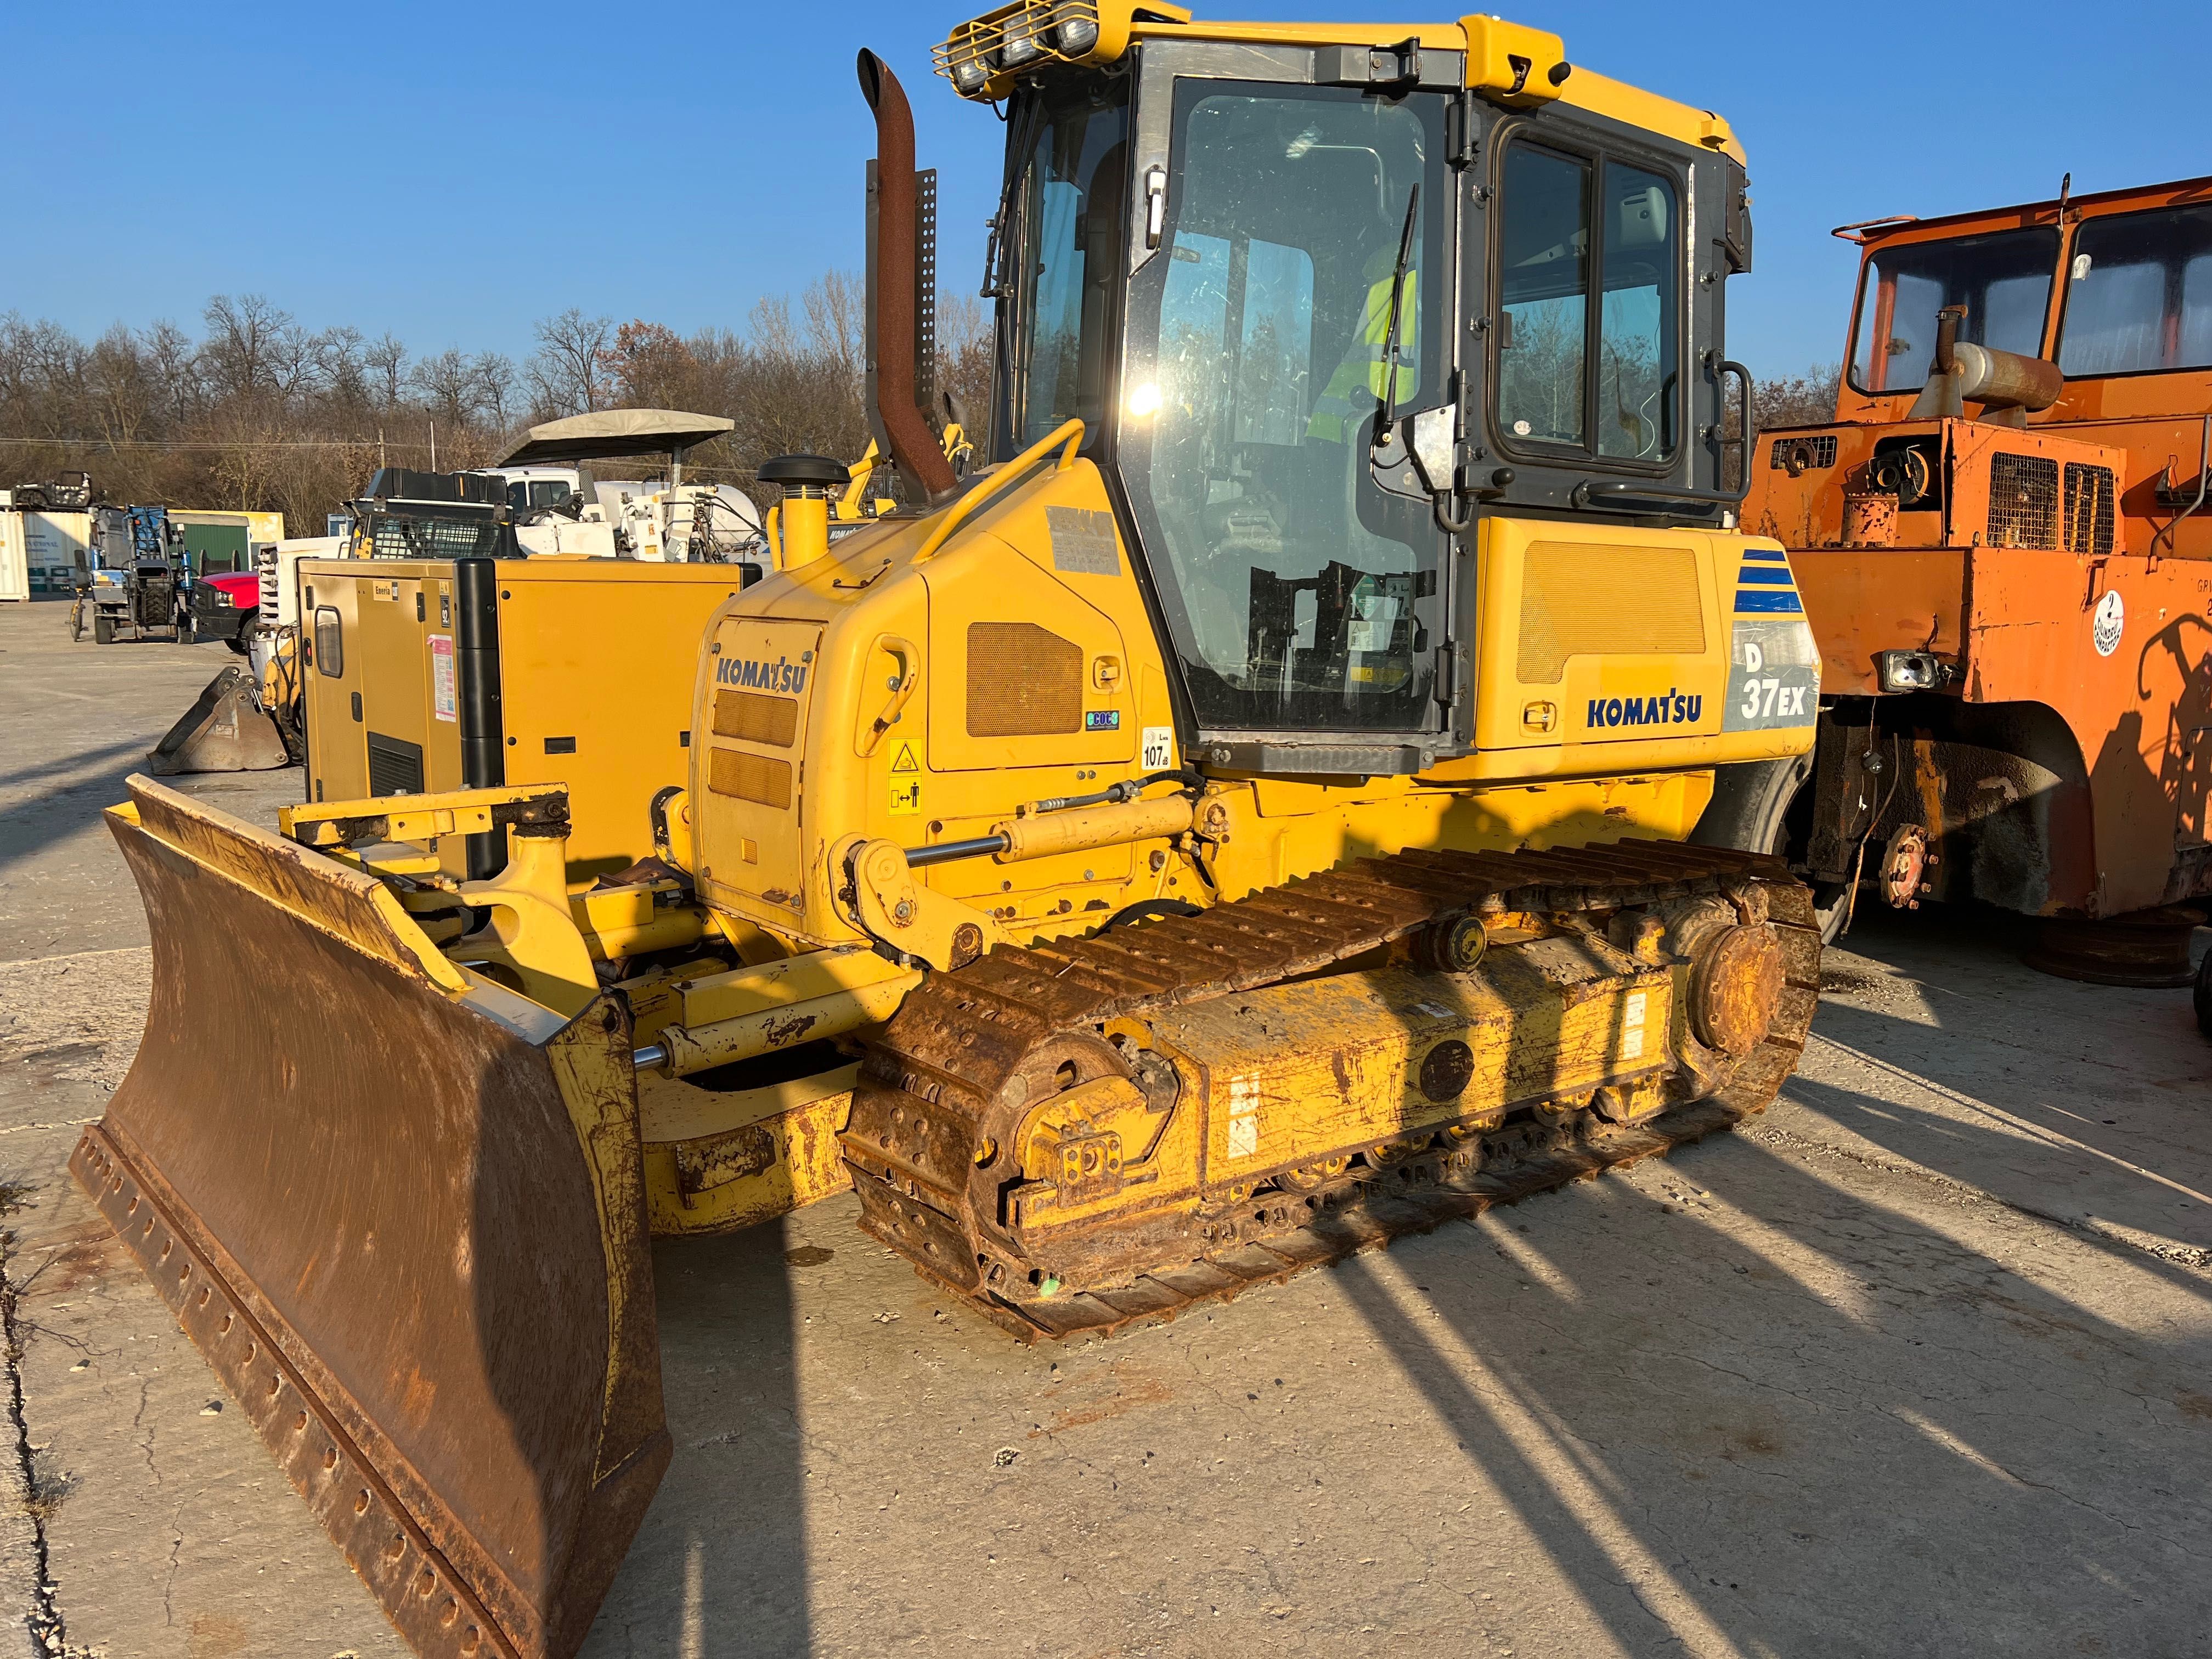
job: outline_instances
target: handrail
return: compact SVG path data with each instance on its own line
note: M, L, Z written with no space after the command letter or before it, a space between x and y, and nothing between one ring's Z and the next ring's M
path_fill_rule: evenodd
M922 655L917 647L903 636L886 632L878 635L870 653L881 652L899 659L901 672L890 698L856 745L856 752L861 759L872 757L884 734L897 720L915 691Z
M1073 465L1076 453L1085 434L1085 424L1079 417L1072 417L1054 431L1019 454L941 512L936 525L910 562L917 566L933 556L954 532L987 501L1003 494L1014 482L1025 477L1054 447L1064 446L1056 471L1065 471Z

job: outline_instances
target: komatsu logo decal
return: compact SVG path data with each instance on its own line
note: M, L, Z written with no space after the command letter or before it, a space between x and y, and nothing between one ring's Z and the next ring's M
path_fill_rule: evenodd
M1702 693L1684 693L1671 686L1664 695L1589 699L1586 722L1589 727L1698 723L1704 714Z
M715 673L716 684L793 694L802 693L808 670L806 664L780 657L773 661L724 657L718 661Z

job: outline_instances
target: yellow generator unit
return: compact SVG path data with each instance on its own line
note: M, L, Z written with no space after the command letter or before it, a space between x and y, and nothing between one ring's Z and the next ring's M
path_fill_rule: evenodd
M434 660L412 715L342 708L349 769L319 737L322 795L266 831L139 779L110 819L153 918L155 998L140 1059L74 1164L402 1632L425 1653L573 1653L667 1462L647 1249L650 1231L740 1223L850 1180L865 1228L980 1316L1027 1340L1154 1318L1726 1127L1766 1105L1793 1067L1813 1011L1820 945L1807 892L1768 856L1687 845L1721 768L1807 751L1818 664L1784 551L1735 525L1747 380L1723 354L1724 280L1750 258L1742 155L1721 119L1574 68L1557 37L1480 16L1423 27L1201 23L1170 6L1031 0L956 28L938 64L962 97L1006 104L1007 167L992 258L998 385L981 466L956 477L920 369L926 220L905 95L872 54L859 67L878 124L870 279L873 414L905 505L846 526L842 466L780 457L775 573L713 601L702 629L616 621L577 671L577 709L508 724L498 781L423 766L396 795L368 734L437 731ZM347 651L422 652L445 578L431 565L314 577ZM501 657L575 581L495 562ZM643 769L617 789L587 770L586 702L625 718ZM688 744L642 686L689 674ZM657 862L581 880L579 847L622 858L647 836Z
M742 588L747 566L580 557L303 560L299 568L309 804L501 786L560 785L571 805L567 860L571 878L586 884L653 853L650 807L655 793L687 775L693 661L709 617ZM503 839L441 838L438 866L457 877L491 875L508 861Z

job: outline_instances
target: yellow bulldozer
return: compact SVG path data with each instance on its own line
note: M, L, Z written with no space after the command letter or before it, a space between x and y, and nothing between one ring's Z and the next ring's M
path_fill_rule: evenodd
M137 1062L72 1164L404 1637L426 1654L568 1655L580 1644L665 1465L649 1237L747 1221L851 1184L865 1228L981 1317L1023 1340L1114 1331L1708 1133L1765 1106L1795 1065L1815 1000L1819 944L1808 893L1765 854L1688 844L1720 771L1808 750L1818 665L1783 550L1735 527L1750 384L1722 348L1725 280L1751 257L1743 155L1723 119L1574 68L1558 37L1486 17L1404 28L1202 22L1155 0L1020 0L953 30L937 66L962 99L1007 105L1007 163L990 258L998 386L977 468L955 477L921 374L923 199L906 95L880 59L859 60L878 138L871 185L870 395L904 505L832 537L847 469L814 456L781 457L774 570L655 648L692 664L690 727L647 811L654 857L638 869L579 870L568 843L592 810L549 749L521 781L302 803L268 831L139 778L109 818L151 918L154 1002ZM629 641L611 636L599 699L621 708ZM343 614L313 639L316 668L351 649ZM464 574L480 596L509 573L495 559Z

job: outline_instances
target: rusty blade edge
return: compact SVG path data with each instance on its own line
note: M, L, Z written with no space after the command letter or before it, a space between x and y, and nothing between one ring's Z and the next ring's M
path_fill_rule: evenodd
M327 1403L303 1378L249 1304L214 1266L191 1228L185 1227L104 1124L88 1127L69 1161L71 1171L133 1255L187 1335L240 1407L287 1476L400 1634L425 1658L482 1659L487 1641L501 1659L523 1659L520 1652L471 1586L404 1506ZM288 1392L307 1413L337 1459L315 1468L314 1437L297 1423ZM275 1379L266 1382L249 1369L265 1362ZM346 1505L339 1490L357 1484L356 1504ZM459 1612L441 1614L440 1590ZM180 1271L171 1258L179 1249L186 1259ZM406 1540L398 1553L387 1553L394 1538ZM424 1572L432 1575L428 1589L416 1588Z

